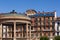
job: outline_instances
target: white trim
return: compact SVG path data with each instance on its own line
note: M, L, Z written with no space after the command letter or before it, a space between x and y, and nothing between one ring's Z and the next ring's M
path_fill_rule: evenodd
M56 11L55 14L55 19L57 16L56 15Z
M57 32L57 22L55 22L55 29Z

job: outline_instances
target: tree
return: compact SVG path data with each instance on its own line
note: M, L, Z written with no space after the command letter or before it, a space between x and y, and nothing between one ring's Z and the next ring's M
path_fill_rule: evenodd
M60 36L56 36L55 35L54 40L60 40Z
M39 40L49 40L49 38L45 36L43 36L39 38L41 39Z

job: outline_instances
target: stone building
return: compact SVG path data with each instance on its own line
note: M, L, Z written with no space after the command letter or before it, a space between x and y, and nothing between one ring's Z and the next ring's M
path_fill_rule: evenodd
M27 10L24 14L22 13L18 13L13 10L12 12L6 13L1 13L0 16L0 40L39 40L41 36L48 36L50 39L54 37L55 33L55 22L54 22L56 18L56 12L55 11L53 12L36 12L36 11L32 9L33 10Z
M35 10L28 10L30 11L27 11L28 14L27 14L31 19L32 23L31 21L31 38L32 36L34 40L35 37L37 40L42 36L47 36L51 39L54 37L55 33L55 22L54 22L56 19L56 12L55 11L53 12L43 12L45 11L41 12L36 12ZM34 11L34 13L32 12L32 13L31 15L31 12L32 11L33 11ZM29 13L30 14L30 15L28 15ZM34 15L33 14L32 16L33 13Z

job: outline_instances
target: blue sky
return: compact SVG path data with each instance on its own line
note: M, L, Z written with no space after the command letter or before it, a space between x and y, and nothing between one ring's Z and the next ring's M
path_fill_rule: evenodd
M13 10L16 10L18 12L22 12L22 13L29 9L33 9L37 11L42 11L40 12L45 11L45 12L48 11L52 11L56 10L57 14L57 16L60 16L60 0L0 0L0 13L5 12L9 12Z

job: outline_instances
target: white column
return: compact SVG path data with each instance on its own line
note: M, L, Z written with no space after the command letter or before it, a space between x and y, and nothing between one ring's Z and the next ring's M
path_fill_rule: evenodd
M22 39L23 37L23 25L22 27Z
M55 22L55 31L57 31L57 22ZM55 21L57 17L56 14L56 10L55 12ZM55 36L57 36L57 32L55 32Z
M57 31L57 22L55 22L55 31Z
M27 40L28 40L28 23L26 23L26 34Z
M0 24L0 37L1 39L0 40L2 40L2 24Z
M14 40L16 40L16 22L14 22Z
M30 27L30 40L31 40L31 25Z
M55 10L55 19L57 17L56 12Z
M57 30L58 26L57 28L57 22L55 22L55 31L58 31ZM55 36L57 36L57 32L56 32L55 32Z

